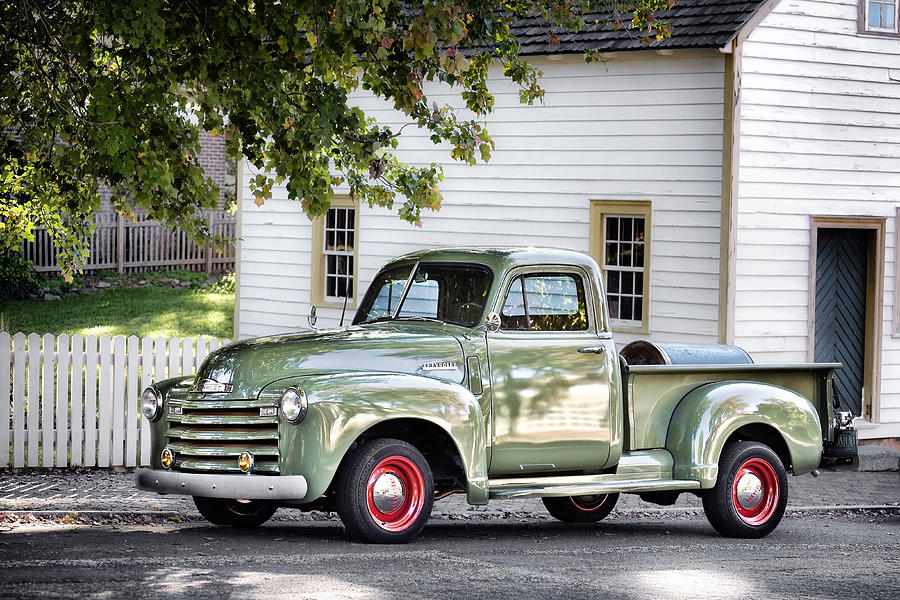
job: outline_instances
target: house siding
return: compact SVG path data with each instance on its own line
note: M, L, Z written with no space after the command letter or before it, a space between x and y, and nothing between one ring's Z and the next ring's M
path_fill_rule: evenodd
M605 64L585 64L578 56L562 61L532 60L544 72L545 103L532 106L519 104L517 88L493 73L490 84L497 103L487 125L497 147L491 162L472 167L449 161L449 147L433 145L424 133L408 127L400 138L399 158L417 164L444 164L443 205L439 213L425 212L420 229L401 222L390 210L361 208L359 243L359 289L363 291L382 264L392 257L421 248L445 245L525 245L562 247L588 253L590 199L652 200L651 323L652 338L715 342L717 336L724 58L711 50L663 56L650 52L619 54ZM287 200L284 187L275 187L272 199L257 208L248 189L243 189L238 337L248 337L306 327L310 293L311 225L297 203ZM355 101L379 122L400 126L404 117L379 100L359 93ZM337 326L341 309L319 308L319 326ZM436 101L454 102L453 96L436 94ZM633 338L622 333L621 344ZM256 173L247 171L243 182Z
M882 424L875 426L862 423L861 438L900 436L900 341L894 335L896 209L900 204L900 47L898 39L860 35L857 31L858 2L851 0L819 1L782 0L743 43L741 140L736 260L735 343L747 349L757 362L804 362L813 358L809 355L810 267L811 217L816 216L861 216L886 218L883 294L880 412L874 416Z

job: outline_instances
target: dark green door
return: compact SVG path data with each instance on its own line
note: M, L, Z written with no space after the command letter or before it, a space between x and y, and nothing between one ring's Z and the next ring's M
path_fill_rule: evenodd
M862 405L864 374L868 238L870 234L867 230L819 228L817 235L815 317L814 358L816 362L841 362L844 368L835 372L834 387L841 410L850 410L856 415L862 415Z

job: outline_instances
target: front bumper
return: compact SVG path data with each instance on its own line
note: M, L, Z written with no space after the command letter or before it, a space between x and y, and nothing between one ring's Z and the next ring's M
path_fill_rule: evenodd
M303 475L285 476L271 476L247 474L214 474L168 471L144 468L136 470L135 483L139 489L157 492L161 494L176 494L216 498L262 500L300 500L307 494L307 481Z

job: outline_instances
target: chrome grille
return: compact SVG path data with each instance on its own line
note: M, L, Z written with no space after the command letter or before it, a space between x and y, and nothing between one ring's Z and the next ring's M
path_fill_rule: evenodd
M183 400L171 399L168 404L166 416L169 426L166 436L168 448L176 455L174 468L185 471L239 472L238 457L241 452L248 451L254 455L253 473L274 474L279 473L278 416L260 416L260 408L276 406L271 400Z

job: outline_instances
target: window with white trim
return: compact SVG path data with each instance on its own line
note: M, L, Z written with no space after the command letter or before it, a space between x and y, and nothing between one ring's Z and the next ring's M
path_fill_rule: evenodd
M600 266L603 273L610 324L615 331L649 333L649 284L650 260L651 204L646 201L615 201L593 200L591 204L591 253Z
M346 297L348 306L355 306L355 295L357 263L358 209L350 199L335 198L325 216L317 220L314 225L313 245L312 302L321 304L342 306Z
M606 273L607 295L611 320L632 326L639 326L643 319L644 275L644 254L645 220L643 216L629 215L607 215L604 219L604 269Z
M864 31L869 33L898 34L898 0L861 0L860 31Z

